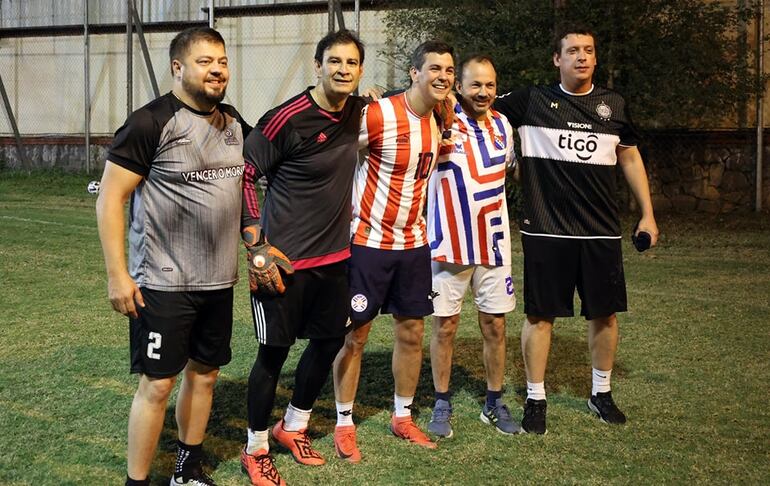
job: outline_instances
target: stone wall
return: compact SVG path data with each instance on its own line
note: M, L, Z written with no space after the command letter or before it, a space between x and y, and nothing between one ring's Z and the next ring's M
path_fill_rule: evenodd
M23 161L19 156L19 152L14 137L0 137L0 168L19 170L46 170L55 169L69 172L86 171L85 145L83 137L68 137L54 136L52 137L22 137L22 143ZM90 167L92 172L100 176L112 137L92 137L90 141L91 145L90 154Z
M756 175L755 156L755 130L737 131L661 131L645 133L641 150L649 176L653 202L656 211L699 211L713 213L754 210L755 200ZM764 134L765 144L763 179L763 209L770 209L770 152L768 148L770 132ZM624 197L629 197L624 186Z

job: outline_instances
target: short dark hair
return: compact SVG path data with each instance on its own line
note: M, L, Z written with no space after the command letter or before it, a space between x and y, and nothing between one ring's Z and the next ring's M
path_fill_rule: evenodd
M221 34L212 28L199 26L186 29L178 33L170 43L169 52L170 63L177 59L181 59L188 52L191 45L200 41L206 41L211 43L225 45L225 42Z
M561 54L562 40L566 37L571 34L584 35L591 36L596 44L596 36L592 30L583 24L564 24L557 28L556 31L553 42L553 53L559 55Z
M454 51L453 47L443 41L435 40L428 40L419 45L412 54L410 58L411 66L420 71L425 60L425 56L429 53L445 54L447 53L451 55L454 60Z
M497 71L496 65L493 60L490 56L486 54L474 53L462 59L457 70L456 80L462 82L462 78L465 67L471 62L484 63L488 63Z
M358 50L360 58L360 63L363 65L365 53L364 45L355 33L347 29L342 29L335 32L330 32L319 41L316 47L314 58L317 63L322 64L323 60L323 55L326 50L337 44L354 44Z

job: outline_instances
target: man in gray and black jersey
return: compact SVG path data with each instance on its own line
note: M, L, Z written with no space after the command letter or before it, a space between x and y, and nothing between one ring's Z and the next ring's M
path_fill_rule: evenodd
M560 73L560 84L533 87L503 95L494 103L494 108L507 116L520 135L522 152L521 173L523 204L520 226L524 256L524 293L526 318L521 336L527 383L527 398L521 427L528 432L542 434L546 432L546 399L544 381L553 325L556 317L573 315L573 297L576 286L581 299L581 313L588 321L588 340L593 369L592 394L587 407L606 423L623 424L627 419L614 403L610 389L610 378L618 342L617 312L626 311L626 293L621 250L621 233L615 183L616 165L620 166L641 211L636 234L647 233L654 246L658 235L646 173L637 145L638 137L627 113L624 99L617 92L593 85L596 58L595 36L583 27L568 27L556 35L553 60Z
M233 287L237 279L242 174L244 169L242 150L248 127L234 108L222 103L229 78L228 64L223 37L213 29L197 27L180 32L170 43L170 56L173 90L134 112L117 132L108 153L97 205L97 221L107 269L109 298L114 309L130 318L131 372L140 374L138 389L133 400L128 424L127 485L149 485L149 471L163 425L168 398L180 373L184 374L177 398L178 454L171 485L211 485L215 483L202 470L202 444L211 408L213 390L220 366L230 362ZM126 260L124 204L130 199L128 264Z

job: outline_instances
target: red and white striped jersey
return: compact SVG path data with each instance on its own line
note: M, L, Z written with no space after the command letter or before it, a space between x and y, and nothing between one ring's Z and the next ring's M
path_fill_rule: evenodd
M510 232L505 190L506 170L512 168L515 162L513 130L505 116L491 109L484 120L476 120L467 116L457 103L452 130L453 144L450 151L442 150L436 170L430 178L428 198L428 224L432 260L458 264L498 266L511 264Z
M432 113L422 117L412 112L406 100L406 92L368 104L363 113L359 139L360 163L356 172L353 190L352 244L390 250L402 250L420 247L428 244L425 220L423 214L429 177L438 156L440 133L436 120Z

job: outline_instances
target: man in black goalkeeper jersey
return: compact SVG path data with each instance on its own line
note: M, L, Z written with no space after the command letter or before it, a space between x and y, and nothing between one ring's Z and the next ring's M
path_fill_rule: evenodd
M358 139L363 98L353 95L363 71L364 46L352 32L344 30L328 34L318 42L314 60L318 83L266 113L245 142L245 161L242 235L250 254L251 304L256 335L260 345L248 382L248 442L241 455L241 461L253 484L283 484L269 454L268 429L280 371L296 338L309 340L297 366L293 393L283 418L271 428L274 440L289 450L299 464L320 465L326 461L312 446L307 431L312 408L350 327L347 264L350 254L351 196L354 172L357 162ZM268 184L261 215L257 203L255 181L265 175Z
M597 61L594 35L585 28L566 28L556 36L553 61L560 74L560 84L534 87L502 95L493 107L506 115L520 135L522 148L521 175L523 195L523 212L520 224L524 254L524 293L526 318L521 336L528 391L522 426L526 432L542 434L546 432L546 406L544 380L553 324L556 317L573 315L573 297L576 286L581 299L581 314L589 321L588 340L592 363L592 394L587 407L606 423L623 424L627 418L615 405L610 390L610 381L618 340L617 312L626 311L626 293L621 251L621 231L615 194L615 169L620 166L641 211L637 232L647 232L651 237L651 244L655 245L658 234L644 165L637 147L638 137L628 115L623 98L618 93L592 84Z

